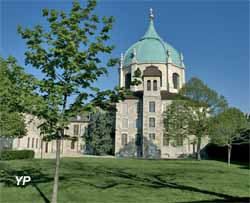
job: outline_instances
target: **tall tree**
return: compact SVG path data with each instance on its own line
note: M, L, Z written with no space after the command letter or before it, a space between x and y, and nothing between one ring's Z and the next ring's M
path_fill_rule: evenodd
M248 132L246 131L250 129L249 123L247 120L246 116L239 110L235 108L229 108L212 119L211 123L211 127L212 126L210 130L211 140L214 144L216 144L220 146L227 146L228 150L228 165L230 165L231 156L232 148L233 145L238 145L246 143L250 144L249 143L249 134L244 134L243 136L243 133Z
M91 114L90 117L89 124L85 132L84 137L83 135L86 144L94 154L99 155L103 154L107 154L111 152L113 147L113 142L114 136L113 138L115 121L114 113L112 112L104 112L98 111L98 112Z
M93 105L106 106L108 98L113 101L118 99L121 92L118 88L114 90L109 90L102 92L95 85L99 77L108 73L107 66L112 67L118 62L116 58L107 60L107 65L103 65L102 54L110 54L114 47L108 44L109 32L113 28L114 17L104 17L100 18L94 11L96 4L96 0L89 0L84 8L78 1L74 1L69 12L54 10L56 9L43 9L43 16L47 19L48 26L44 27L37 25L31 29L24 29L19 26L18 31L26 43L28 49L25 53L26 59L26 63L41 71L42 76L38 80L38 90L45 104L46 108L41 108L40 104L34 114L44 119L44 123L40 127L42 133L48 137L56 140L56 158L52 199L52 203L57 203L58 184L61 140L65 137L64 130L67 126L71 117L76 115L84 111L89 111L93 109ZM87 102L90 98L94 99L92 103Z
M226 99L215 91L210 88L199 79L194 77L188 81L180 91L179 93L187 98L188 105L192 112L192 116L190 118L188 126L189 126L189 133L195 135L197 139L197 159L200 160L201 158L200 151L201 153L201 142L203 137L208 136L209 129L210 125L209 122L209 118L217 114L225 109L228 105Z

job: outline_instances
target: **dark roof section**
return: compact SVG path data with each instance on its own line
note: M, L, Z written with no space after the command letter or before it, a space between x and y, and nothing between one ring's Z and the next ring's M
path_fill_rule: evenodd
M179 94L175 93L171 93L167 91L161 91L161 99L164 100L180 100L187 99L185 97Z
M71 118L70 121L73 122L88 122L89 121L89 117L86 115L78 115L76 116Z
M164 100L182 100L187 99L187 98L183 96L176 93L171 93L167 91L161 91L161 99ZM139 91L135 92L130 91L130 93L129 91L125 97L125 99L141 99L143 96L143 91Z
M162 73L161 72L158 68L159 67L153 66L150 66L146 67L146 68L143 72L143 77L147 77L145 76L152 77L162 77Z
M139 91L135 92L130 91L126 96L125 94L125 99L139 99L143 97L143 91Z

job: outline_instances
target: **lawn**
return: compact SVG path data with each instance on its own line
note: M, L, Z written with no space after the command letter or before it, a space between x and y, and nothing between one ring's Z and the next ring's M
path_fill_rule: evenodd
M140 202L144 203L179 202L239 202L244 201L248 202L250 184L249 181L249 168L239 165L233 165L229 168L226 163L215 161L175 160L148 160L126 159L98 158L64 158L61 160L60 173L59 196L59 202L102 202L113 203L124 202L128 203ZM0 161L1 182L0 191L0 203L16 202L33 203L40 203L49 202L51 196L53 177L54 160L37 160ZM24 187L16 186L14 175L31 175L33 182Z

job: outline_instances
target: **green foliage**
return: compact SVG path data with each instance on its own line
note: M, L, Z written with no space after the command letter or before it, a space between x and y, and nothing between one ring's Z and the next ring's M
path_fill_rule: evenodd
M142 76L141 72L139 68L138 68L134 71L133 80L131 81L131 85L132 85L136 86L141 84L142 82Z
M218 93L211 89L198 78L191 78L184 86L180 91L180 95L186 98L182 102L174 101L173 103L165 113L165 128L171 130L170 137L175 138L177 134L184 133L185 137L187 134L196 136L197 148L197 158L200 159L200 153L201 139L206 136L208 136L209 130L211 126L210 119L212 116L216 115L221 112L227 108L227 102L223 96L218 95ZM183 121L185 121L185 130L179 127L183 125Z
M34 151L32 150L2 150L0 153L0 160L7 160L24 159L33 159L34 157Z
M186 102L181 100L177 100L172 102L163 113L164 123L165 131L166 129L167 138L172 138L172 141L173 139L175 146L178 141L178 139L182 139L186 138L189 134L188 122L190 118L191 115Z
M112 149L113 150L114 146L114 142L113 144L114 139L115 127L115 120L114 113L106 112L100 112L100 111L91 115L88 127L85 132L84 136L83 137L85 141L87 148L91 148L89 149L94 152L93 153L97 155L106 154L110 153Z
M195 109L203 108L207 108L207 113L211 114L210 115L219 113L226 109L228 105L226 100L223 95L218 95L218 93L210 88L199 79L194 77L188 81L180 91L180 94L188 98L192 107L199 107Z
M246 136L245 139L242 137L242 132L245 132L248 128L249 130L249 124L246 117L241 111L236 108L229 108L212 119L211 124L210 132L211 136L211 141L215 144L222 146L226 146L230 145L235 144L249 143L249 136ZM241 140L241 142L237 141Z
M24 118L22 114L15 112L10 112L5 110L7 109L0 109L0 119L1 117L0 124L0 137L21 137L27 134L25 133L27 132Z
M0 118L0 136L11 137L24 136L26 133L24 116L23 116L22 112L32 112L34 109L34 105L38 98L34 92L35 88L34 86L35 80L31 75L25 73L23 68L18 65L14 57L10 57L6 60L0 57Z
M109 39L109 33L113 26L114 21L114 17L105 17L100 18L94 11L97 1L91 0L87 2L86 7L82 7L78 1L74 1L69 12L60 11L53 9L43 9L43 15L46 19L48 24L48 29L37 24L33 29L19 27L18 32L26 42L28 50L25 53L26 59L26 63L31 65L42 73L42 78L38 78L37 89L43 101L36 104L44 108L38 107L39 111L32 113L45 121L40 127L42 134L49 136L52 140L64 137L64 130L67 126L71 117L84 112L91 111L98 105L102 108L106 108L110 102L119 100L122 96L122 92L118 87L114 90L100 91L100 89L94 86L99 77L108 73L107 67L113 66L119 61L111 57L104 66L103 56L111 53L114 47L107 42ZM86 103L91 99L92 103Z

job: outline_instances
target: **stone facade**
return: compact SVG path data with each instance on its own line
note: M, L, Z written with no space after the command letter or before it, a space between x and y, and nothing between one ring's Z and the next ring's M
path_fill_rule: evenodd
M115 154L120 157L127 156L151 158L176 158L189 156L195 154L195 136L190 136L177 145L170 141L165 135L165 131L163 123L163 113L175 97L179 90L185 84L185 68L183 60L183 55L175 50L172 46L162 40L156 32L153 23L153 19L151 14L149 28L144 36L127 50L124 56L121 54L119 77L119 82L120 86L130 90L131 94L123 101L116 104L117 111L116 114L116 127ZM141 74L141 84L132 87L131 82L134 78L134 74L136 70L140 70ZM205 139L201 141L203 148L209 140Z
M12 148L18 150L25 149L29 149L35 151L35 158L54 158L56 150L56 140L48 141L43 141L38 126L43 122L32 115L25 115L27 135L21 138L15 138L13 141ZM65 134L69 135L69 139L65 139L61 141L61 156L77 156L82 153L84 147L84 143L81 137L83 135L84 131L88 124L86 118L81 117L72 118L67 130L65 130Z

